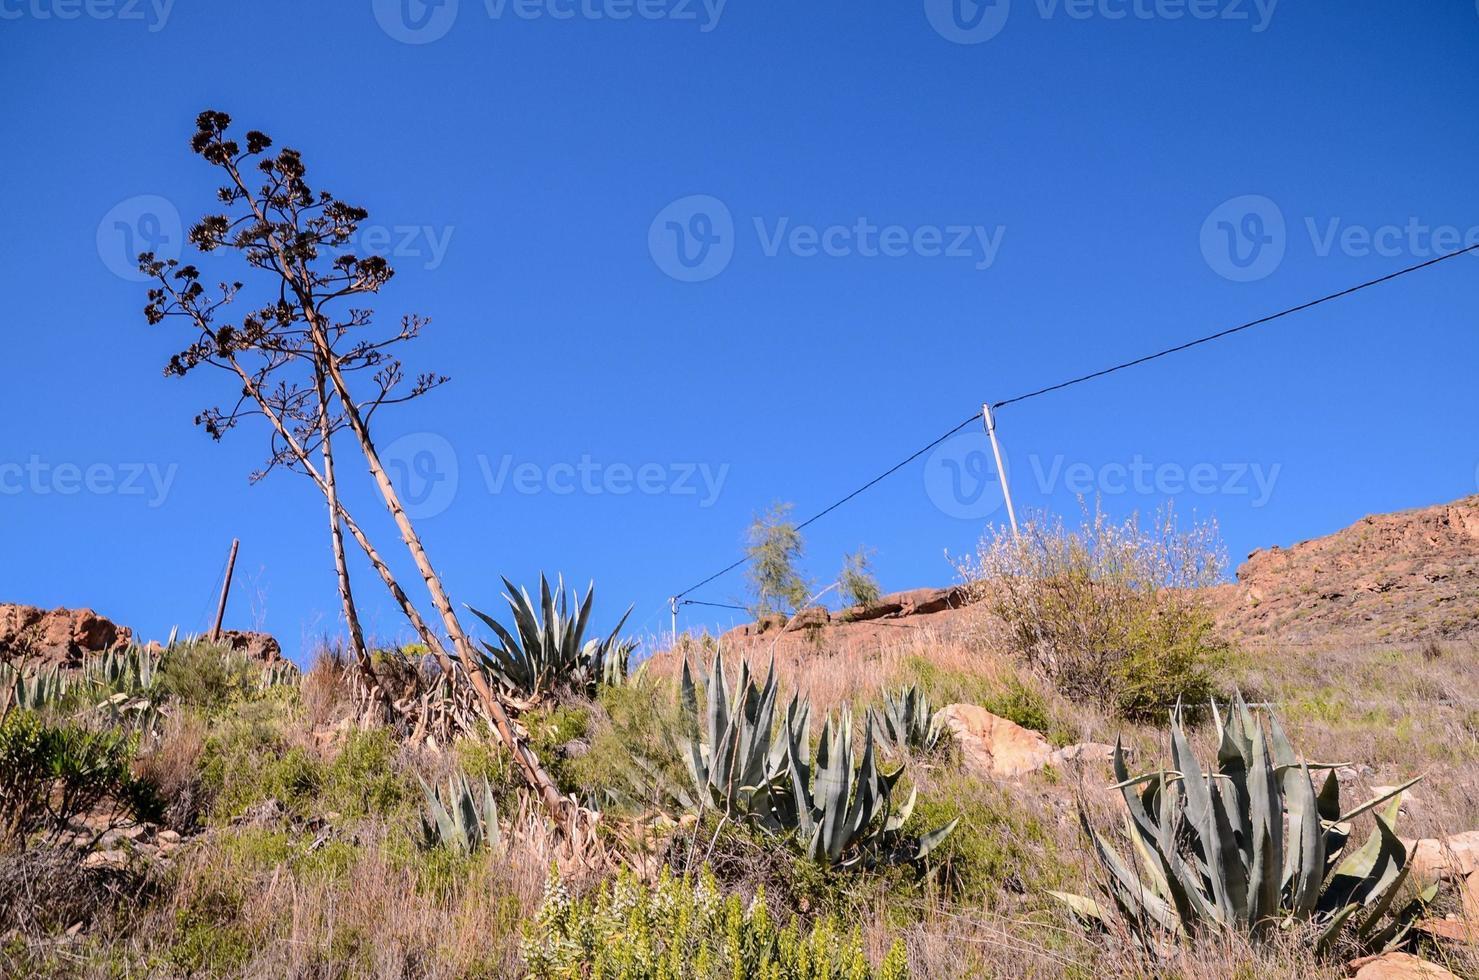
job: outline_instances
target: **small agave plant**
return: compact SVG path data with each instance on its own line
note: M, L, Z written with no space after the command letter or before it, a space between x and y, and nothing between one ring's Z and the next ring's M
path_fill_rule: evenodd
M1226 718L1212 705L1219 741L1217 770L1205 774L1191 750L1177 712L1171 724L1172 769L1130 777L1121 747L1115 748L1114 769L1128 810L1126 831L1135 852L1130 862L1093 829L1081 807L1080 820L1108 877L1105 890L1136 939L1149 948L1166 939L1235 932L1261 942L1280 929L1303 923L1315 929L1316 952L1328 952L1344 935L1365 950L1393 949L1404 941L1417 915L1436 893L1436 886L1394 912L1394 903L1409 878L1408 854L1394 831L1400 797L1417 779L1352 809L1343 809L1334 765L1300 763L1276 720L1270 715L1267 731L1239 697ZM1362 847L1347 851L1354 819L1391 801L1385 812L1374 814L1376 828ZM1054 893L1078 914L1108 923L1105 909L1086 897ZM1311 772L1326 771L1318 792Z
M706 683L706 710L700 719L696 688L688 663L684 662L680 688L681 706L690 731L682 747L697 798L707 807L735 820L752 820L779 830L772 817L769 802L771 788L788 786L787 744L776 736L777 681L773 663L762 685L755 684L746 661L741 662L738 680L732 692L728 689L722 651L715 656L714 668ZM798 723L805 732L807 708L800 705ZM693 798L684 798L685 805L696 806Z
M593 585L570 613L562 578L552 591L546 577L540 576L540 600L537 607L526 590L516 589L508 579L503 579L506 590L504 595L514 617L515 631L511 632L497 621L476 609L471 609L493 632L498 642L484 644L483 665L506 689L530 701L566 689L592 693L601 682L610 678L625 678L632 646L617 638L631 612L630 607L607 639L583 640L593 600Z
M897 696L885 690L879 710L869 713L869 724L881 745L893 755L902 755L910 752L931 754L941 746L944 728L936 722L930 700L912 684L901 689Z
M695 685L686 661L680 687L685 716L699 737L688 741L685 754L693 783L704 806L777 835L793 835L809 858L824 865L850 866L898 860L921 860L956 828L954 822L915 841L905 841L901 830L913 812L914 794L895 811L892 792L903 770L888 775L878 770L872 730L865 729L861 763L854 769L853 726L849 711L825 723L815 758L810 747L810 704L793 696L782 723L777 724L777 683L773 662L763 683L757 685L743 660L733 692L728 688L721 651L707 684L707 710L700 720Z
M443 846L465 854L474 853L484 846L496 849L501 841L496 802L487 779L483 779L481 796L475 794L466 777L459 774L450 778L444 793L441 787L433 788L421 781L428 805L422 816L423 843L429 848Z
M791 781L791 796L776 801L781 822L798 833L810 860L827 865L873 864L893 859L922 860L957 828L958 819L913 841L904 841L899 833L912 814L917 796L916 789L896 812L892 807L892 793L904 769L887 775L876 764L872 727L866 728L859 769L853 770L852 720L850 711L844 708L838 721L826 719L814 759L805 735L805 718L797 725L797 708L793 701L785 725Z

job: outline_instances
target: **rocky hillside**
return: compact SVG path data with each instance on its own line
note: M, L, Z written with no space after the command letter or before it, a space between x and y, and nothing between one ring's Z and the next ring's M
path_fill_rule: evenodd
M1214 592L1223 628L1239 639L1302 643L1388 643L1479 636L1479 495L1447 504L1369 517L1337 533L1291 546L1255 551L1237 571L1237 582Z
M1334 534L1293 545L1256 550L1236 572L1236 582L1208 590L1223 632L1237 641L1254 644L1343 645L1374 643L1406 643L1479 637L1479 495L1447 504L1370 517ZM859 642L873 642L906 630L927 628L944 633L964 623L965 590L921 589L889 595L869 610L806 610L788 625L786 643L802 643L824 629ZM724 639L740 648L772 643L786 622L780 617L735 628Z

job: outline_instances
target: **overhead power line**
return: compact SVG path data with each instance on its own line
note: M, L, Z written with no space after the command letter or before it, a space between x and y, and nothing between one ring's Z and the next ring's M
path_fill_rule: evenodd
M1227 337L1313 308L1393 280L1468 253L1479 251L1479 244L1440 256L1389 274L1255 320L1169 348L1056 384L994 403L992 408L1000 408L1064 389Z
M1231 336L1352 295L1466 254L1479 252L1479 243L1411 266L1260 318L1150 354L991 404L993 410L1022 402L1084 383ZM970 425L983 419L985 412L979 412L858 488L797 525L795 530L800 531L873 487ZM723 608L742 608L728 605L685 600L685 596L743 566L748 559L743 557L675 595L671 601L673 605L708 605Z

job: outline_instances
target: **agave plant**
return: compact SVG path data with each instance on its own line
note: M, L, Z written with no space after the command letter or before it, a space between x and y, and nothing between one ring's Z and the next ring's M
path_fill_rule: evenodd
M125 694L131 697L147 696L153 689L158 675L159 659L154 654L139 646L131 646L125 649L108 651L88 657L83 664L83 675L86 680L108 692Z
M501 842L496 802L487 779L483 779L481 799L476 795L465 776L459 774L449 779L445 794L440 787L434 789L422 781L422 787L428 804L422 816L423 841L427 847L445 846L466 854L474 853L485 845L495 849Z
M932 753L940 746L943 736L943 727L936 722L929 699L912 684L901 689L897 696L885 690L880 708L875 712L869 711L869 727L875 733L880 744L893 755L901 755L907 752Z
M850 710L844 708L837 723L829 716L823 728L814 760L805 735L805 723L793 701L785 723L791 785L789 798L779 800L776 809L780 821L797 832L810 860L829 865L872 864L901 857L916 861L924 858L956 829L959 819L927 833L915 841L904 841L899 833L913 812L917 790L895 811L892 806L892 793L904 769L889 774L881 772L876 764L872 725L865 727L861 764L853 770L852 721Z
M589 660L592 677L599 686L616 687L624 686L633 675L630 668L631 658L637 645L636 641L628 639L616 639L614 634L592 651Z
M593 585L570 615L562 578L553 591L544 575L540 576L540 602L537 608L527 592L516 588L505 578L505 597L513 614L517 637L494 619L476 609L471 610L494 632L497 643L484 643L483 665L507 690L530 700L564 689L590 691L606 676L626 673L625 657L619 668L615 664L621 644L617 637L631 611L630 607L607 639L583 641L593 599Z
M779 830L771 811L772 788L783 790L789 785L786 742L775 737L777 681L772 663L763 685L757 686L751 676L747 662L742 661L737 682L731 694L727 684L722 650L715 658L713 670L706 683L707 709L700 721L695 684L688 663L684 662L680 687L682 708L690 730L682 750L697 797L707 806L732 819L753 820ZM798 723L804 732L808 710L793 700L792 707L799 714Z
M259 692L266 692L275 688L285 686L296 686L302 681L302 674L298 667L290 661L280 660L275 662L263 665L260 669L257 686Z
M1128 811L1126 829L1137 859L1129 863L1091 827L1082 807L1080 819L1107 874L1106 892L1135 936L1148 947L1167 937L1189 937L1204 933L1239 932L1261 942L1279 928L1302 923L1315 929L1317 952L1327 951L1343 935L1351 935L1360 948L1382 950L1400 945L1434 888L1393 914L1393 904L1409 876L1406 848L1393 831L1401 795L1416 779L1350 810L1342 809L1335 765L1300 763L1273 715L1266 730L1239 697L1226 717L1212 704L1219 741L1217 771L1204 774L1189 746L1177 710L1171 725L1172 769L1129 777L1122 748L1117 745L1113 765ZM1385 813L1375 813L1375 829L1364 845L1347 854L1353 819L1391 801ZM1084 896L1057 895L1078 913L1104 920L1106 910ZM1318 793L1310 772L1326 771Z
M0 665L0 692L13 690L15 706L25 710L38 711L61 700L68 690L67 680L59 668L55 666L30 670L17 670L7 665Z

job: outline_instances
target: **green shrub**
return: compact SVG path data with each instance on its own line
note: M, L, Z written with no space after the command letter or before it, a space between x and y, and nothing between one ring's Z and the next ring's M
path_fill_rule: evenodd
M94 731L70 725L51 726L29 711L15 711L0 724L0 845L23 845L33 833L53 840L66 831L72 821L104 803L113 803L136 815L151 815L152 801L147 784L134 780L130 769L136 741L124 733Z
M921 833L931 827L958 820L957 831L944 840L931 855L931 865L938 870L936 879L949 897L967 905L995 905L1004 893L1035 895L1063 885L1069 870L1059 853L1051 828L1044 825L1034 810L1022 806L1020 799L1007 789L954 772L935 781L917 803L906 832Z
M164 657L155 684L157 690L165 696L181 703L206 708L214 708L248 696L256 687L253 665L243 657L232 655L222 647L202 642L173 647Z
M1225 559L1214 524L1197 524L1182 533L1169 509L1144 527L1136 515L1117 525L1096 508L1077 529L1067 529L1062 520L1043 517L1027 523L1019 536L998 527L989 532L974 557L959 564L962 574L1003 623L1002 643L1069 699L1095 701L1129 719L1160 717L1179 700L1202 703L1214 693L1215 681L1228 656L1227 647L1213 633L1213 620L1199 589L1220 582Z
M231 732L224 738L212 737L207 743L202 775L203 787L213 800L211 814L218 823L240 816L251 806L275 798L289 813L307 817L325 782L325 768L300 747L289 747L274 733L265 737L260 730L248 729L244 732Z
M902 980L908 976L902 943L896 943L879 971L872 970L856 933L846 935L834 921L824 921L806 930L794 919L782 929L772 922L761 895L746 908L737 896L721 897L711 875L704 874L696 886L665 872L654 889L646 888L627 872L588 901L573 899L553 874L542 907L526 930L523 952L529 977L539 980L575 980L590 977L622 977L631 980L717 980L743 977L758 980Z
M387 816L410 809L418 799L414 780L396 765L397 744L389 730L381 728L351 733L339 753L325 769L320 802L325 811L337 812L346 817Z

